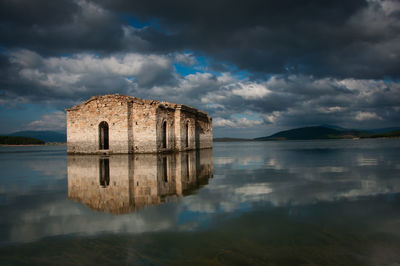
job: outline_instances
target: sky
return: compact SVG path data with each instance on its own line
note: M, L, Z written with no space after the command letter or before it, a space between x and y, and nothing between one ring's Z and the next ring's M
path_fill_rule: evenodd
M206 111L213 119L214 137L260 137L290 128L328 124L361 129L400 126L400 0L337 0L333 1L307 0L217 0L188 1L170 0L125 1L121 0L1 0L0 5L0 135L22 130L46 130L65 131L65 109L86 100L92 96L115 93L188 105Z

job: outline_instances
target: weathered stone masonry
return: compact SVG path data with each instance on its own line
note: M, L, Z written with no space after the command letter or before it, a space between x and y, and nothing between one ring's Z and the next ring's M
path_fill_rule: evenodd
M84 102L67 110L67 153L115 154L130 153L151 153L190 150L208 148L212 148L212 120L206 113L184 105L171 103L145 100L129 96L115 94L113 95L95 96Z

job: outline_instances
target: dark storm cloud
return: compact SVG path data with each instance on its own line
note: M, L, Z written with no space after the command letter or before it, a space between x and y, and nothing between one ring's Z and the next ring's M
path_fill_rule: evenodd
M0 2L0 16L3 23L8 23L12 26L17 25L25 25L29 26L36 25L51 25L49 24L59 25L71 21L75 13L79 11L79 7L74 1L66 0L53 0L55 1L39 0L32 1L26 0L16 0L12 1L8 0Z
M16 104L20 102L49 103L62 108L72 105L98 94L119 93L141 97L148 96L147 90L157 86L166 87L176 86L177 84L171 57L159 55L144 55L136 53L113 54L106 56L97 56L90 54L82 54L66 57L44 57L37 53L29 50L18 50L13 52L8 56L0 54L0 68L2 74L0 81L0 103Z
M4 48L10 49L21 48L33 50L47 56L71 54L85 52L93 52L105 55L109 53L120 52L160 52L157 45L151 43L163 38L164 47L163 52L168 46L171 51L180 49L175 42L168 41L168 37L151 27L140 29L129 26L129 19L122 14L105 9L94 2L89 0L43 1L18 0L14 1L1 1L0 6L0 45Z
M332 123L350 127L375 127L396 126L400 115L400 87L399 83L376 80L321 78L302 75L273 75L267 80L254 81L248 78L242 79L231 73L198 73L182 76L176 73L173 66L174 59L187 64L194 64L195 60L186 54L179 54L174 56L133 53L113 54L106 56L99 56L88 54L78 54L71 57L45 57L28 50L17 50L8 57L0 56L0 67L2 71L0 103L48 103L61 109L83 101L94 95L110 93L120 93L148 99L155 99L183 103L207 111L214 119L214 127L219 128L247 128L249 132L254 128L269 125L273 127L288 127ZM57 120L63 114L56 113L42 119L40 125ZM251 136L256 137L266 133L253 132Z
M202 53L214 60L217 66L221 61L249 71L250 75L261 75L268 73L310 74L316 76L325 76L367 78L400 77L400 26L399 11L395 1L376 1L354 0L327 1L311 0L293 1L289 0L277 1L252 0L248 1L177 1L150 0L143 1L101 0L89 1L20 1L3 1L0 5L0 44L7 48L19 47L38 51L43 54L57 54L93 51L100 53L130 51L152 53L166 53L185 50ZM130 18L143 22L144 27L137 28L130 24Z
M101 5L118 13L129 14L144 20L157 19L164 33L144 31L138 35L151 43L151 49L166 51L173 47L205 52L215 59L233 63L242 69L260 73L299 73L326 76L369 78L381 78L385 76L399 77L400 31L399 12L391 9L390 1L321 1L315 0L293 1L257 1L161 1L157 0L141 1L99 1Z
M44 54L61 54L88 51L114 51L121 48L121 40L123 36L123 31L118 18L109 12L88 1L73 1L69 0L63 1L40 1L19 0L15 1L2 1L0 5L0 42L3 47L11 49L16 48L25 48L34 50Z
M164 100L181 103L205 110L214 118L216 128L228 128L228 136L232 128L249 130L266 125L286 127L328 123L351 127L355 124L369 126L396 126L400 113L400 87L396 80L400 75L400 5L399 1L360 0L348 1L290 0L274 1L251 0L247 1L172 1L150 0L146 1L98 0L38 1L14 0L0 2L0 105L23 103L49 104L60 110L99 94L120 93L150 99ZM41 121L56 121L63 114L59 111ZM265 134L253 131L254 138Z
M396 125L400 115L400 85L396 83L370 80L363 80L347 79L341 80L330 78L317 79L306 76L287 76L275 76L266 82L258 83L250 81L239 81L230 86L211 91L202 97L203 102L212 103L216 106L221 106L225 108L213 110L213 115L218 118L215 126L246 127L246 123L241 126L235 114L245 114L250 112L249 117L256 115L256 120L264 119L264 124L272 124L283 127L290 127L331 123L349 127L383 127L387 125Z

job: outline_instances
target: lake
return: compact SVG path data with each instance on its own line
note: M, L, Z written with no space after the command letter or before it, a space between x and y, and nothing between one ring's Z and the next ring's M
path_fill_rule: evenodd
M293 141L214 143L213 150L164 155L118 155L108 156L66 155L66 146L0 147L0 260L2 265L31 264L51 264L74 265L78 264L193 265L400 265L400 139L364 139L355 140Z

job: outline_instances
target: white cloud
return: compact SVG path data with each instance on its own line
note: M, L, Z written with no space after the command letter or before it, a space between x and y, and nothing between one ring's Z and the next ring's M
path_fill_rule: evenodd
M258 126L263 124L263 121L261 120L256 120L248 119L243 117L237 120L236 121L237 127L251 127Z
M267 122L272 123L272 124L276 122L280 115L280 112L276 111L273 112L269 114L265 114L263 117Z
M215 118L213 122L213 126L218 127L235 127L235 123L232 121L227 119L216 117L218 118Z
M178 64L179 63L190 66L196 65L198 63L195 57L190 53L179 53L175 55L175 60Z
M340 112L346 110L346 108L338 106L332 106L330 107L321 107L317 110L319 110L319 112L328 114L333 113Z
M303 75L274 75L265 81L252 81L228 72L218 74L206 72L199 72L181 77L173 66L174 60L191 64L195 58L189 53L163 55L131 53L121 54L117 53L105 56L83 53L65 57L44 57L29 50L16 50L9 58L12 68L18 70L9 80L14 84L9 86L12 90L5 89L1 99L0 104L6 103L10 105L23 97L24 102L34 101L57 102L58 107L72 106L94 95L109 93L120 93L148 99L163 100L185 104L208 112L214 119L214 126L221 128L254 128L253 136L264 135L266 131L254 132L264 124L285 128L319 123L323 124L328 123L353 128L362 127L383 127L390 123L394 125L394 117L398 116L400 108L400 84L381 80L320 78ZM245 114L249 112L257 113L258 117L233 118L232 114ZM40 125L32 122L31 127Z
M25 129L30 130L65 130L66 126L66 116L65 112L61 111L57 111L50 114L42 115L41 119L33 121L26 125Z
M243 117L241 118L234 118L231 120L226 119L217 117L218 118L215 118L213 122L213 126L218 127L223 127L242 128L246 128L250 127L259 126L263 124L263 121L259 120L254 120Z
M94 79L101 80L107 79L113 83L119 83L124 80L126 85L130 84L126 81L126 77L134 77L136 82L148 84L167 77L173 72L172 61L170 57L161 55L132 53L111 55L106 57L102 57L91 54L77 54L70 57L52 57L46 58L41 56L34 52L27 50L20 50L13 53L10 60L12 64L20 68L19 74L19 78L28 82L42 86L54 91L62 89L70 91L75 90L80 91L85 84L90 85L90 81ZM102 84L102 88L106 84Z
M195 74L190 74L186 76L181 80L180 85L179 87L181 91L188 91L209 87L213 88L218 87L216 88L220 87L218 82L212 74L208 73L197 73Z
M151 55L146 55L131 53L121 55L115 55L103 58L88 54L80 54L71 58L56 58L44 59L43 62L47 68L65 70L70 73L98 73L110 75L131 76L138 75L149 68L158 68L167 69L171 66L171 61L167 56Z
M231 90L234 95L242 96L241 97L248 100L252 100L260 98L262 98L272 92L263 85L258 83L240 83L242 82L238 83L239 88Z
M357 112L356 116L355 114L355 119L359 121L370 120L382 120L382 118L375 113L371 112Z

